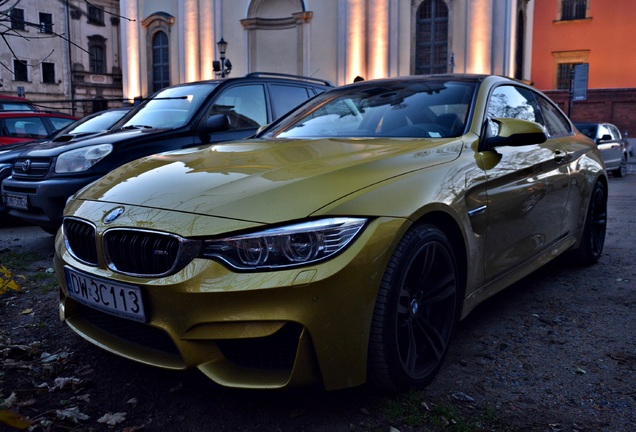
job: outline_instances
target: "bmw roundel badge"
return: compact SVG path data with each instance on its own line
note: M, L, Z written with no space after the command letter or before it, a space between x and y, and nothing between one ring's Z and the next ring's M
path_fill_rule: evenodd
M111 223L120 217L124 212L124 207L116 207L108 212L104 217L103 221L106 225L107 224Z

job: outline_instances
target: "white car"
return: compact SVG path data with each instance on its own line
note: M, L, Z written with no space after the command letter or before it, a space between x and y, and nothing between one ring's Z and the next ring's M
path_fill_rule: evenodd
M579 131L593 140L599 149L603 158L607 171L611 172L615 177L624 177L627 173L627 165L628 159L627 140L623 139L622 135L615 125L608 123L576 122L575 125Z

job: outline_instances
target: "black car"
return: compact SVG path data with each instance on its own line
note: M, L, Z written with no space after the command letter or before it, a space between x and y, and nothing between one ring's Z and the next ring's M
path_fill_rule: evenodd
M303 102L334 86L327 81L293 75L266 73L252 73L242 77L188 83L165 88L157 92L136 107L108 132L69 143L64 147L35 148L20 155L14 163L11 176L2 182L2 197L9 214L39 226L53 234L61 224L64 207L68 198L81 188L98 179L120 165L147 155L178 149L243 138L253 135L260 127L270 123Z
M125 115L131 108L115 108L94 113L72 123L59 131L55 132L45 139L17 143L0 147L0 183L6 178L10 176L15 160L23 153L38 148L42 149L55 147L64 145L71 141L83 138L107 131ZM6 210L1 199L0 202L0 219L6 216Z

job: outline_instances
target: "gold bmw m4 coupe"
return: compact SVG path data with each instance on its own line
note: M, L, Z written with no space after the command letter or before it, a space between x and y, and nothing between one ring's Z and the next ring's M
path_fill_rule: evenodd
M484 75L434 75L365 81L326 91L249 139L153 155L125 164L75 194L67 204L63 226L56 238L55 268L60 285L59 315L73 331L102 348L132 360L169 369L197 368L220 386L273 389L317 383L329 391L368 383L395 392L427 385L442 365L454 328L477 304L566 252L583 266L595 263L602 254L606 229L607 175L598 150L548 98L530 86L508 78ZM221 128L228 122L221 114L217 122Z

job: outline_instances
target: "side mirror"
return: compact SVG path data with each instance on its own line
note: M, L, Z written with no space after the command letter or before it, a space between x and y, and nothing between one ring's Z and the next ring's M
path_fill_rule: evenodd
M607 134L604 135L598 139L598 142L601 143L607 141L611 141L612 139L611 135Z
M483 142L482 146L484 150L489 150L499 146L520 146L540 144L546 141L548 137L543 126L537 123L525 120L510 118L488 118L484 127Z
M230 128L229 118L223 114L216 114L209 117L206 122L206 132L210 133L217 132L221 132L229 130Z

